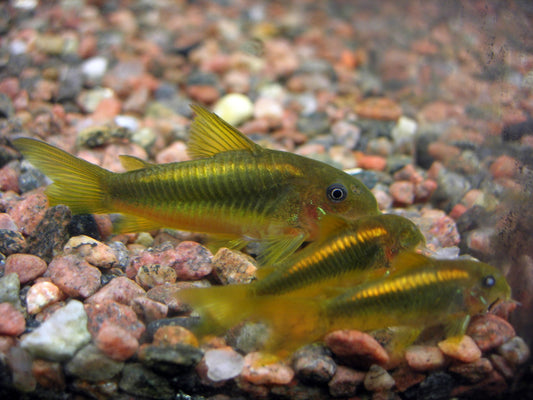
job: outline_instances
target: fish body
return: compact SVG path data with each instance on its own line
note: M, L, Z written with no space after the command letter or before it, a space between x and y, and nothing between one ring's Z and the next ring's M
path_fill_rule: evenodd
M118 227L121 232L143 231L165 227L206 233L231 243L231 247L240 248L249 242L258 241L264 244L263 255L265 262L272 263L295 251L303 242L315 240L318 234L318 222L326 214L338 215L350 220L366 215L379 213L376 200L370 191L359 180L327 164L290 153L266 149L256 144L226 122L200 106L192 106L197 115L192 124L188 150L193 160L183 162L156 165L122 155L121 160L128 171L123 173L113 173L40 141L24 138L14 139L14 144L26 158L53 180L46 192L51 205L66 204L75 213L122 213L123 217Z
M343 287L356 285L364 276L361 272L381 269L382 273L388 271L394 257L400 252L412 250L425 243L424 237L414 223L403 217L391 214L383 214L363 217L351 222L329 216L324 217L321 222L321 238L271 268L272 272L250 285L250 291L257 295L280 294L318 284L318 290L326 286ZM265 274L260 269L259 274Z

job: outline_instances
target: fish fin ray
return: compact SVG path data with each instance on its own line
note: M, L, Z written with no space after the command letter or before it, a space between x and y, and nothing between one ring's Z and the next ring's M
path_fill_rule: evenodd
M396 256L392 264L391 268L392 270L401 269L403 270L411 268L418 268L424 266L426 266L433 260L428 257L413 251L405 251Z
M319 236L322 240L329 237L336 232L339 232L346 229L349 225L347 221L344 218L329 214L324 216L320 219L319 226L320 231L319 232Z
M13 141L14 146L35 166L51 179L53 183L47 187L46 192L51 206L61 204L67 205L74 214L91 213L108 213L113 211L107 200L107 182L113 173L79 158L63 150L42 141L30 138L18 138Z
M147 161L141 159L141 158L129 155L119 155L119 159L123 168L127 171L130 171L142 169L154 166L154 164Z
M114 223L113 229L114 233L120 233L143 232L147 232L155 230L162 228L161 224L145 218L139 216L128 214L121 214L117 222Z
M196 104L191 106L196 115L191 125L190 132L190 138L188 144L188 153L190 157L194 159L210 157L223 152L241 150L247 150L255 154L260 152L263 149L235 128L219 117L202 106Z
M257 259L259 266L270 265L274 265L296 251L304 242L308 235L302 233L295 236L276 236L269 238L260 241L260 250Z

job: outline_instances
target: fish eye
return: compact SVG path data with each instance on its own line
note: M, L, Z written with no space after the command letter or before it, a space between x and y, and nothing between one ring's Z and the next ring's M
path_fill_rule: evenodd
M333 202L340 202L344 200L347 196L347 191L344 185L336 183L331 185L327 188L327 197Z
M495 285L496 281L495 278L491 275L487 275L489 276L485 276L482 281L482 285L487 288L493 287Z

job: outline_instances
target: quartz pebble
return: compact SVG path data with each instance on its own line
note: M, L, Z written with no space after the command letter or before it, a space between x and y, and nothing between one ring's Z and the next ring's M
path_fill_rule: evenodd
M213 107L213 112L230 124L233 125L238 125L252 117L254 110L254 105L248 97L242 94L236 93L231 93L220 98Z
M280 385L287 384L293 379L294 375L293 369L281 362L276 362L270 357L264 354L257 352L253 352L247 354L244 358L244 365L241 375L243 379L255 385Z
M57 302L63 298L63 293L58 287L51 282L47 281L40 281L31 286L26 296L26 306L29 314L36 314L49 305Z
M233 378L240 374L244 366L244 358L238 353L228 346L227 348L215 349L209 350L205 352L204 357L205 363L207 367L207 377L211 380L217 382Z
M90 335L87 329L87 316L82 303L76 300L71 300L69 303L55 312L35 330L22 337L21 342L21 347L29 352L35 357L40 357L54 361L62 361L70 359L76 352L90 340Z
M43 274L47 269L47 265L45 261L36 256L28 254L13 254L8 256L5 262L4 274L15 273L18 275L20 283L23 284L34 280Z
M481 357L481 351L472 338L468 335L464 335L459 342L454 338L448 339L438 343L438 347L444 354L448 356L466 363L473 362L477 360Z
M363 332L352 330L340 330L327 334L324 339L326 346L330 348L333 353L346 362L357 365L372 365L370 364L386 365L389 361L389 356L383 347L371 336Z

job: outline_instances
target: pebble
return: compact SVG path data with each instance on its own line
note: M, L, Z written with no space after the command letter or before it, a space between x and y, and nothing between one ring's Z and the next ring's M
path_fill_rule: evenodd
M4 274L15 273L18 275L20 283L23 284L34 280L43 274L47 269L47 265L45 261L36 256L28 254L13 254L8 256L5 262L4 270Z
M501 345L497 348L497 352L508 361L511 365L516 366L524 364L528 360L530 356L530 350L526 342L520 336L515 336Z
M382 367L373 363L370 368L364 379L364 386L366 390L374 392L383 391L391 389L395 384L393 377Z
M66 363L65 370L68 375L72 375L84 380L87 380L93 382L111 379L119 374L125 366L123 362L114 360L108 357L104 354L93 344L89 343L77 352L73 358Z
M324 341L327 347L329 347L333 353L344 361L351 364L367 366L372 364L385 365L389 362L389 356L383 347L371 336L363 332L352 330L340 330L332 332L325 336Z
M231 250L227 248L220 248L212 259L213 274L221 285L249 283L254 280L257 269L255 262L252 257L246 255L239 251Z
M3 230L14 231L18 231L18 228L9 214L5 213L0 213L0 231Z
M416 371L430 371L442 368L446 363L446 359L440 348L433 346L416 345L408 348L405 353L405 358L409 367Z
M185 312L190 311L190 307L185 303L180 300L178 294L181 289L185 287L191 287L191 285L184 285L181 283L174 284L169 284L156 286L147 292L147 297L153 300L164 304L167 306L170 313L181 313Z
M364 380L366 373L364 372L355 370L345 366L339 365L336 369L335 373L332 378L328 383L329 392L332 397L350 397L355 396L358 386L365 381Z
M0 253L7 255L18 253L21 253L26 248L27 244L25 239L23 235L15 230L5 229L0 229Z
M12 304L16 309L22 310L21 302L19 297L20 287L20 282L17 274L12 273L10 274L6 274L0 278L0 303L6 302Z
M9 165L0 168L0 191L12 191L18 193L20 192L18 177L17 171ZM2 113L1 106L1 98L2 94L0 92L0 114Z
M101 274L99 270L88 263L84 260L74 255L64 255L55 257L50 263L46 275L50 277L53 283L69 296L75 298L87 298L96 292L100 287L100 282Z
M490 165L489 170L491 174L495 179L504 178L514 178L520 170L520 163L515 159L507 155L501 155Z
M380 171L384 171L387 165L387 159L381 156L373 155L365 155L361 153L356 156L357 162L358 167L362 168L366 170Z
M175 395L174 391L167 380L162 376L145 367L139 363L129 363L125 365L120 378L119 387L125 392L134 396L151 398L152 399L171 399Z
M315 384L316 383L320 384L329 382L335 374L337 366L327 350L321 346L305 346L292 355L292 366L296 375L301 381Z
M417 399L425 399L429 400L442 399L452 399L451 392L455 383L453 377L449 374L443 371L439 371L429 375L425 380L420 383L417 393Z
M492 371L493 371L493 367L489 359L483 357L471 363L462 363L454 364L450 366L449 371L454 373L469 381L471 383L475 383L481 381L489 376Z
M389 191L392 197L395 204L402 206L410 205L414 203L415 197L415 186L412 182L406 181L398 181L391 184Z
M334 138L336 144L344 146L347 149L353 150L357 147L361 134L361 129L357 126L346 121L341 120L334 123L331 127L331 133Z
M26 327L25 319L23 314L16 308L10 303L4 302L0 304L0 335L17 336L23 333Z
M65 245L63 249L64 253L77 255L92 265L99 268L110 268L119 262L118 261L115 251L105 244L85 235L81 235L79 236L71 237Z
M308 115L301 115L297 122L297 127L298 131L305 134L309 137L313 137L329 132L330 126L328 115L324 112L317 111L312 113Z
M104 320L100 327L97 334L94 338L94 343L100 351L101 351L107 356L116 361L124 361L133 356L136 352L139 346L138 340L127 330L118 325L113 323L108 320Z
M405 363L401 363L392 373L392 377L394 378L396 390L400 392L404 392L408 389L420 383L426 378L425 374L413 370Z
M98 304L102 303L108 300L127 305L131 305L135 298L145 295L147 293L138 284L124 276L120 276L111 280L108 284L104 286L86 300L87 304L93 303Z
M176 282L177 276L176 271L172 267L158 264L153 264L149 265L145 265L141 266L137 273L135 280L140 286L147 290L152 288L156 286L167 284L171 284Z
M391 133L392 138L397 149L404 154L413 154L414 150L413 148L415 141L415 136L417 131L418 125L416 121L410 118L405 116L401 116L392 130Z
M31 371L38 384L44 388L59 392L64 391L66 386L65 377L62 366L59 362L52 362L40 359L33 360Z
M32 364L32 356L26 351L18 347L11 347L9 350L2 364L7 364L7 370L11 372L11 377L10 382L19 392L33 392L36 388L36 380L33 375L31 370ZM11 398L15 398L20 396L12 396L7 395ZM7 386L5 383L4 388Z
M249 119L254 115L254 105L248 97L239 93L230 93L219 99L213 106L213 112L232 126L237 126Z
M467 333L474 341L481 351L486 352L498 347L508 341L515 336L515 330L507 321L493 314L484 314L486 315L474 316L467 329Z
M129 304L140 319L146 324L166 317L168 313L168 306L159 302L153 300L147 297L142 297L140 296L133 299Z
M255 385L282 385L290 383L294 377L294 370L282 362L275 361L272 357L262 353L257 352L247 353L244 359L244 364L241 376L244 380Z
M179 370L184 370L196 366L201 360L203 356L203 351L196 347L185 344L181 344L162 346L148 344L144 344L140 346L137 356L142 363L152 369L159 371L164 374L173 373Z
M49 316L41 325L31 332L23 336L20 343L21 347L25 349L35 357L40 358L44 358L53 361L62 361L70 359L79 349L89 342L91 337L87 327L87 316L82 303L76 300L71 300L68 304L62 307Z
M233 378L239 375L243 369L244 365L244 358L230 347L215 349L209 350L204 353L204 359L207 369L207 377L214 382L219 382Z
M413 218L413 220L426 237L426 242L429 244L433 244L437 248L449 247L457 245L460 241L460 238L455 221L444 212L440 210L426 208L422 208L420 215L420 218Z
M263 120L267 121L270 127L274 127L281 126L283 119L284 115L284 111L282 105L279 100L269 97L262 96L258 98L255 102L254 106L253 115L255 119Z
M189 330L181 326L177 325L164 325L157 329L153 336L153 344L157 346L174 346L180 344L191 345L189 346L198 347L199 343L195 335Z
M62 291L55 285L51 282L47 281L40 281L31 286L26 295L26 305L28 313L33 315L39 313L43 309L49 305L57 302L64 297Z
M439 349L446 355L450 357L466 363L474 362L480 358L482 354L479 348L471 337L465 334L458 343L454 338L445 340L438 343Z
M138 320L134 311L128 306L109 300L98 304L90 303L85 305L85 309L87 314L88 322L87 328L93 337L97 337L101 328L105 324L110 324L122 327L137 340L141 337L145 330L145 326Z
M395 121L399 119L402 114L401 106L391 99L387 98L368 98L357 103L354 108L355 113L361 118L389 121Z
M87 82L92 86L98 84L102 79L108 67L108 61L105 57L99 56L95 56L84 61L81 66L81 70Z

